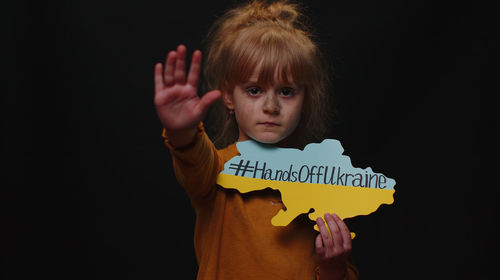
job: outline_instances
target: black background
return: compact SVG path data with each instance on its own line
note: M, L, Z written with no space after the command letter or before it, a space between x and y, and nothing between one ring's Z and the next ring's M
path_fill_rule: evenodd
M180 43L187 44L189 54L202 47L201 42L214 18L236 2L227 1L11 1L2 8L3 75L1 102L2 126L1 249L1 275L4 280L47 276L53 279L168 279L175 275L180 279L194 279L197 270L193 247L194 213L185 194L173 177L170 154L160 141L161 126L153 106L153 66ZM335 70L334 84L339 115L332 131L356 166L364 168L369 166L397 181L394 205L384 205L372 215L349 219L348 224L357 235L352 254L363 279L492 279L494 267L488 254L495 253L493 230L496 180L488 180L484 167L490 152L485 147L485 129L495 131L494 121L485 117L483 96L492 93L488 81L492 79L498 48L498 32L493 27L493 9L480 2L396 1L305 1L322 46Z

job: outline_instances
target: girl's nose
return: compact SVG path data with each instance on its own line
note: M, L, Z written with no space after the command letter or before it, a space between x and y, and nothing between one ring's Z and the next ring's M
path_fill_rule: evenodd
M272 114L279 114L281 105L280 107L279 99L276 94L272 93L267 93L269 94L266 94L263 106L263 110L265 113Z

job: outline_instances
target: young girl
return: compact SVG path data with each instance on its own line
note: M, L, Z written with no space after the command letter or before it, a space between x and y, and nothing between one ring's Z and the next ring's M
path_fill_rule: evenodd
M155 64L155 104L158 115L164 127L163 137L173 156L174 170L179 183L184 187L196 212L196 219L194 243L197 260L199 264L198 279L315 279L357 279L357 273L350 259L351 244L350 231L342 220L335 214L328 214L317 220L320 233L314 231L312 222L303 214L284 228L271 225L271 218L281 209L286 210L278 192L270 189L243 194L217 186L215 182L226 161L237 155L236 141L252 140L281 146L301 148L309 142L320 139L325 129L328 105L326 89L327 75L318 49L304 25L299 22L300 15L297 6L286 1L271 4L254 1L229 11L215 22L210 32L204 73L209 90L199 99L197 89L201 63L201 52L197 50L193 53L189 72L186 78L185 67L186 47L181 45L168 53L164 69L161 63ZM211 104L220 115L215 121L219 131L214 137L216 144L225 148L218 150L205 132L202 121Z

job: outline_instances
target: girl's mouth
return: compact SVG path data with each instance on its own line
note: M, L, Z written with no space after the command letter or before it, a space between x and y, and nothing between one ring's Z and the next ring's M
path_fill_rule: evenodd
M262 123L258 123L267 127L270 127L279 126L279 124L271 122L260 122Z

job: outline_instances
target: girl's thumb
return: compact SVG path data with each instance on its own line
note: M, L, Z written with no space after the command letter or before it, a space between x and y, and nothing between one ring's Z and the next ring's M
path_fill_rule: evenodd
M199 107L200 110L202 115L204 115L207 111L210 106L218 99L220 98L222 94L221 93L219 90L214 90L209 92L208 92L202 96L200 100Z

